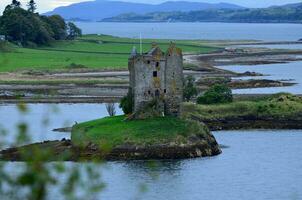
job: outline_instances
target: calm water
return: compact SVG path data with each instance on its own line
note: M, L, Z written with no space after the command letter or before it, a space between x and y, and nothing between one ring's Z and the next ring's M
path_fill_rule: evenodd
M212 158L159 162L157 168L151 168L144 162L122 162L108 163L106 169L102 170L104 179L108 186L102 195L103 199L134 199L138 192L138 186L142 183L147 184L148 191L142 194L142 199L174 200L195 199L213 200L214 199L239 199L252 200L256 199L279 200L289 200L302 199L302 192L301 188L302 182L302 154L298 153L302 151L301 139L302 141L302 131L223 131L214 133L219 143L230 147L223 149L223 154ZM154 174L159 176L156 178L151 177Z
M285 44L279 45L281 44L269 45L237 45L233 47L241 47L256 48L260 48L277 49L287 49L298 50L302 49L302 43L300 44Z
M159 200L166 200L203 199L207 200L218 199L242 199L293 200L302 198L302 153L302 131L273 131L269 130L265 131L256 130L254 131L223 131L214 133L218 143L228 147L223 149L223 153L217 157L181 160L156 162L155 168L143 161L121 162L109 162L100 167L102 179L107 185L106 189L100 194L100 199L117 200L121 199L130 200L136 199ZM53 105L41 104L29 105L30 111L26 119L31 123L31 128L38 132L40 128L39 123L46 113L53 123L49 125L45 132L31 135L36 139L58 139L57 133L50 132L52 128L60 127L68 121L67 125L73 124L73 120L79 122L89 120L107 115L105 111L104 105L90 104L63 104L55 106L61 111L53 113ZM0 122L8 128L19 121L23 121L24 117L19 115L14 105L0 106ZM19 164L10 162L10 171L12 174ZM51 192L50 199L61 199L56 192ZM141 193L139 189L142 184L147 187L147 192Z
M0 124L2 129L9 130L7 141L11 142L15 139L18 134L18 129L16 128L18 124L25 122L29 127L28 133L30 133L31 138L33 142L37 142L47 140L59 140L70 137L70 133L59 133L51 131L57 128L69 127L75 124L75 122L79 122L78 123L108 116L106 109L104 104L28 104L28 113L22 115L15 104L0 104ZM122 114L122 112L116 104L117 114Z
M282 92L289 92L295 94L302 94L302 62L289 62L291 63L281 64L258 65L244 65L228 66L218 67L221 68L242 73L247 71L251 71L261 73L270 76L258 77L249 77L244 79L250 79L255 78L259 79L282 80L294 80L291 81L299 84L289 87L264 88L241 89L235 90L234 89L234 93L242 94L266 94Z
M123 37L138 38L141 32L144 39L145 38L175 39L194 39L217 40L242 40L246 39L272 41L296 41L302 38L302 24L258 24L236 23L108 23L86 22L77 22L76 24L82 29L85 34L108 34Z

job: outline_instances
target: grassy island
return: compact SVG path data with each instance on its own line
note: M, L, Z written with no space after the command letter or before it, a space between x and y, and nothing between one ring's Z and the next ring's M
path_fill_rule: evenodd
M11 148L0 152L0 160L19 161L30 161L37 158L31 157L35 153L43 156L43 161L80 161L103 160L139 160L162 159L182 159L200 157L214 156L222 153L216 140L207 127L202 123L180 119L173 117L160 117L141 120L137 120L125 121L125 116L117 116L115 117L109 117L79 124L74 126L72 132L72 140L52 141L32 144L16 148Z
M173 158L183 158L198 157L216 155L221 152L215 139L205 125L192 121L188 121L173 117L160 117L141 120L137 120L125 121L125 116L118 116L114 117L109 117L80 124L73 127L71 141L73 145L86 149L99 149L98 151L102 153L107 152L106 159L150 159Z
M137 120L125 121L125 116L117 116L115 117L108 117L76 125L73 129L72 136L72 143L79 145L86 145L90 142L95 143L100 145L105 144L109 145L113 147L127 143L141 145L148 145L161 144L173 142L184 142L187 137L194 135L200 135L205 136L209 134L209 130L204 126L194 122L182 120L174 117L161 117L142 120Z

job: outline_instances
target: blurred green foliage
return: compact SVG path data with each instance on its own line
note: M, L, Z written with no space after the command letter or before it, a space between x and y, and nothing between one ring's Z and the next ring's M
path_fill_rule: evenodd
M50 199L50 197L56 196L63 199L95 199L105 186L101 179L100 169L101 161L93 161L84 165L76 163L70 163L59 161L52 163L42 162L52 155L52 151L45 149L34 149L33 151L27 152L20 152L24 162L16 163L0 161L0 200L19 200L43 200ZM15 144L12 146L17 146L30 143L30 138L28 124L24 122L20 122L17 126L18 134L16 135ZM8 145L5 142L5 136L9 133L0 126L0 135L1 139L0 144L0 150ZM17 107L21 116L29 114L29 108L24 104L18 104ZM48 121L48 112L42 121L42 125L45 125L45 121ZM54 188L60 192L56 194L52 192ZM56 112L56 108L50 111Z

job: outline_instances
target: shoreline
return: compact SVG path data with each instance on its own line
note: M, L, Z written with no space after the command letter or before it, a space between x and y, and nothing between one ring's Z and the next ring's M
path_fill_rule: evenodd
M241 117L231 118L212 120L203 120L202 122L206 124L212 132L213 131L217 131L238 130L258 130L256 129L265 130L301 130L302 128L302 119L274 119L260 118L256 118L252 116L248 116L246 117Z
M135 20L131 21L125 20L106 20L94 21L90 20L86 21L84 20L75 21L78 23L121 23L129 24L134 23L141 24L146 23L144 24L160 23L164 24L165 23L169 24L170 23L214 23L236 24L302 24L302 21L281 21L281 22L278 20L250 21L249 20L245 21L239 21L241 20L235 21L214 20L188 21L175 21L159 20L149 21Z
M11 98L1 99L0 97L0 105L3 104L16 104L20 103L39 104L85 104L106 103L118 103L121 99L124 96L106 97L91 97L87 96L89 97L56 97L52 98L48 97L40 98ZM252 99L265 98L269 97L274 94L233 94L234 99L237 100L245 100ZM294 94L297 96L302 97L302 94Z
M63 140L61 141L48 141L26 145L24 146L10 148L0 151L0 161L12 161L14 162L31 161L32 158L23 158L22 152L32 152L36 149L43 149L51 155L44 160L45 162L62 161L71 161L75 162L92 161L115 161L146 160L156 160L179 159L183 159L216 156L222 153L217 143L206 144L205 142L200 141L187 145L182 146L176 145L157 145L145 147L143 146L136 146L126 145L115 148L108 152L100 150L95 146L88 146L82 149L73 146L70 140Z
M117 161L122 160L126 161L131 160L153 160L180 159L184 159L215 156L220 154L222 152L214 136L213 136L206 127L204 134L198 133L189 135L179 140L181 134L175 136L175 138L170 138L169 140L152 143L144 141L135 143L127 141L125 141L115 146L109 147L105 142L102 146L96 142L89 142L80 145L73 140L75 139L68 140L64 139L60 141L47 141L25 145L24 146L8 148L0 151L0 161L32 161L32 154L37 154L48 155L44 157L41 157L43 162L62 161L72 161L76 162L91 161L99 161L103 160L108 161ZM200 127L205 126L196 122L195 122Z
M126 95L128 88L128 80L129 72L120 70L111 71L84 69L76 71L66 71L44 72L26 71L10 73L0 73L0 102L6 103L9 102L48 103L89 103L110 102L115 101ZM212 81L218 78L222 78L228 81L229 86L233 89L237 89L275 87L284 87L293 85L294 83L290 81L278 80L257 80L251 78L257 76L262 76L262 74L252 72L238 73L217 68L220 66L240 64L252 65L265 64L284 63L296 61L302 61L302 57L296 55L302 55L302 50L284 50L260 49L254 48L251 50L241 49L238 53L227 50L218 53L186 55L184 56L185 64L185 68L184 72L186 76L191 75L195 77L197 81L201 80L198 87L201 92L207 89L209 85L213 83ZM232 80L233 77L239 78L242 77L251 77L250 80Z

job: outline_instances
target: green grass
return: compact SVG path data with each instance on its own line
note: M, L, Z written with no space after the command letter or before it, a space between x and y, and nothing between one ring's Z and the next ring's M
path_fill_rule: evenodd
M66 84L85 85L107 84L127 84L130 82L125 80L111 79L82 79L74 80L66 79L42 80L38 79L40 80L0 80L0 84L19 85L53 85Z
M128 58L133 46L139 47L139 41L135 39L114 37L105 35L86 35L75 41L60 41L54 42L51 46L35 48L36 49L15 47L13 52L0 53L0 72L14 71L19 70L52 70L65 69L72 63L83 65L89 68L96 69L127 69ZM182 48L184 53L208 53L216 50L219 48L207 46L205 44L187 40L178 40L180 41L175 41L178 47ZM143 48L145 53L149 50L153 41L156 41L163 50L166 50L170 42L169 40L144 40Z
M128 56L124 55L119 55L111 54L109 55L93 53L86 53L64 52L54 51L34 49L18 48L16 52L8 53L4 53L0 54L0 72L12 71L21 70L51 70L66 69L72 63L81 64L90 68L97 69L114 69L125 68L127 61Z
M290 118L293 119L298 116L302 117L301 116L302 110L302 98L291 95L280 95L282 96L272 98L272 99L252 101L237 101L232 103L213 105L198 105L190 103L186 103L184 107L184 114L187 118L190 114L204 120L211 120L232 118L249 116L257 118L282 119Z
M198 123L189 121L185 121L178 118L170 117L163 117L150 119L140 120L124 121L125 116L117 116L115 117L109 117L76 125L73 129L71 137L73 144L84 146L91 142L95 144L103 146L105 145L112 147L127 143L139 145L163 144L173 142L184 142L185 138L191 135L208 134L208 129Z

